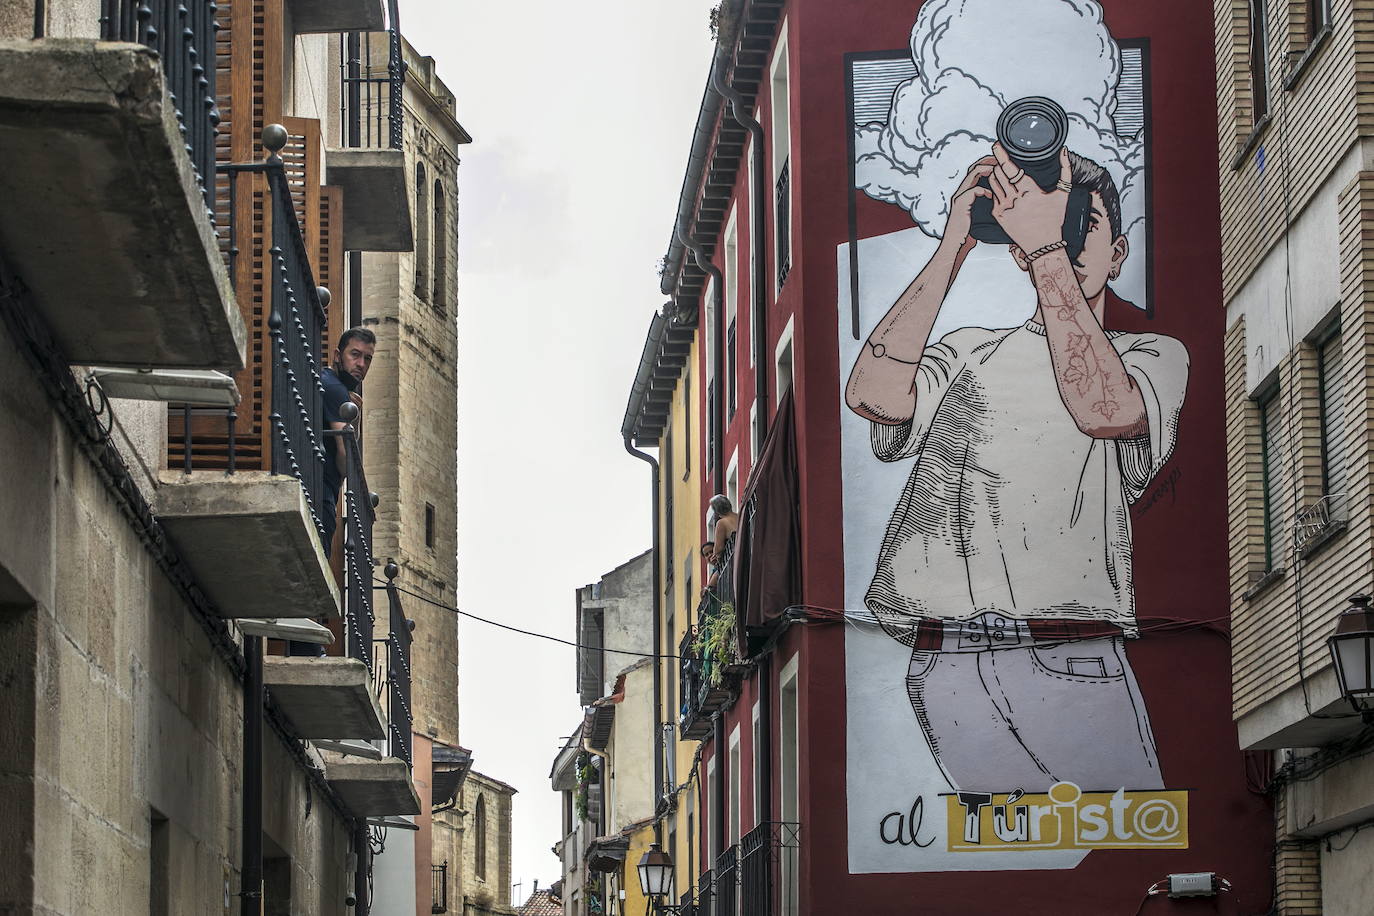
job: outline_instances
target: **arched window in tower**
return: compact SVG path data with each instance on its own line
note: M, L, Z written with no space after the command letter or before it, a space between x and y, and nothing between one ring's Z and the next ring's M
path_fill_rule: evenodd
M479 796L476 806L474 819L475 853L475 860L474 869L476 877L484 880L486 876L487 822L485 796Z
M445 308L447 304L446 298L447 262L446 208L445 195L441 181L436 179L434 183L433 222L434 264L433 295L433 303L436 308Z
M427 190L428 184L425 167L421 161L416 163L415 218L417 229L415 243L415 292L423 299L428 299L429 293L429 236Z

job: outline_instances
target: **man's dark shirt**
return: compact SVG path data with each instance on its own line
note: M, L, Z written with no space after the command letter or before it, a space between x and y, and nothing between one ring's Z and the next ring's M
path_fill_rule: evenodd
M321 371L321 379L324 391L324 430L332 428L332 424L343 422L339 412L342 405L350 400L350 391L357 384L352 376L345 375L341 377L333 368L326 368ZM328 505L336 505L337 495L344 475L339 471L337 457L338 444L337 437L329 436L324 438L326 459L324 465L323 482L326 490L325 499Z

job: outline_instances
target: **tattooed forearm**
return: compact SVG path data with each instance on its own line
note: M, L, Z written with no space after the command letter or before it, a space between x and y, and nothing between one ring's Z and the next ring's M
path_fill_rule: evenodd
M1084 433L1103 438L1139 435L1145 426L1144 404L1139 392L1087 301L1066 254L1057 252L1034 264L1034 276L1041 304L1057 385L1066 407Z

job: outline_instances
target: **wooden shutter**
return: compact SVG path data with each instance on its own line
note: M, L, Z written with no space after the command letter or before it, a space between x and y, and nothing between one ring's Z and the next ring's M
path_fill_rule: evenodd
M260 140L264 124L282 121L285 48L282 0L220 0L217 11L217 102L221 118L215 157L220 164L258 161L265 155ZM241 398L235 426L236 468L265 469L270 466L270 429L266 421L271 393L271 343L266 324L270 309L271 286L266 262L271 236L271 220L266 178L259 174L241 174L233 203L238 255L234 281L238 303L248 334L247 366L235 375ZM192 466L196 469L224 469L227 465L227 435L225 411L195 409L192 426ZM173 404L169 413L169 467L185 466L183 408ZM227 261L230 200L228 176L216 175L216 222Z
M346 298L344 286L344 257L342 245L343 211L343 193L340 187L326 186L321 188L318 227L318 256L315 264L317 283L331 291L331 303L326 309L326 320L321 347L321 362L328 364L335 345L346 326Z

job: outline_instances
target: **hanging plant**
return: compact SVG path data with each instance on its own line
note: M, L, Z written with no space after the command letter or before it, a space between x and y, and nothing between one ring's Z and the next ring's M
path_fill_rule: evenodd
M595 762L589 753L583 752L577 757L576 768L577 787L574 793L574 803L577 816L581 821L589 820L589 786L596 781L598 772Z
M733 603L722 603L720 610L705 617L701 622L692 648L703 659L705 673L711 686L719 686L724 676L724 668L737 661L735 609Z

